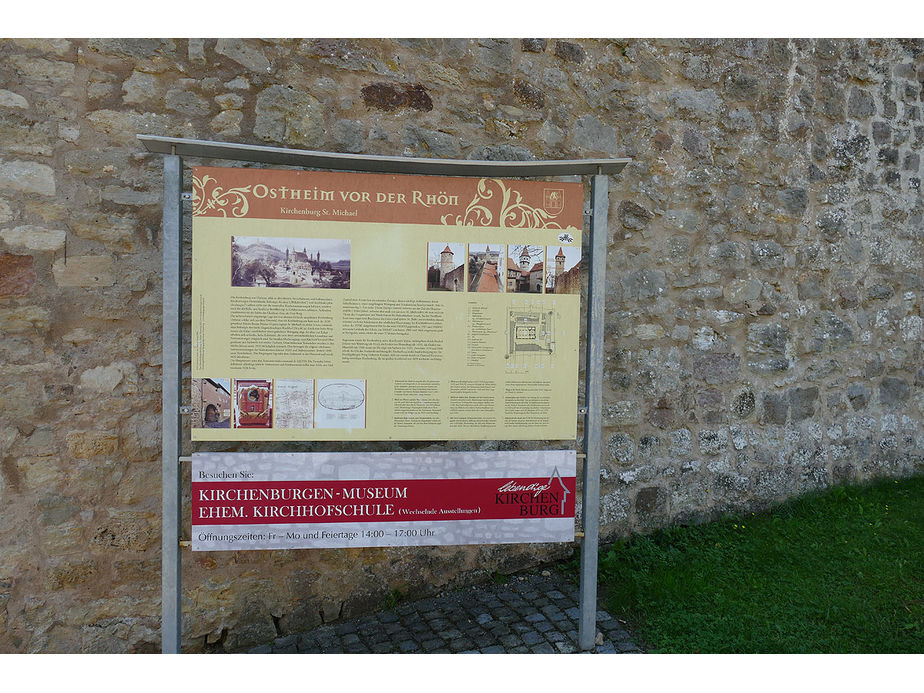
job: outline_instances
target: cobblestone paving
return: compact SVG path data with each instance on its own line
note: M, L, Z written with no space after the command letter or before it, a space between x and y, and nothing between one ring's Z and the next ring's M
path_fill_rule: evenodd
M271 644L252 649L252 653L519 653L578 653L579 596L577 587L555 571L511 576L505 584L478 585L414 602L403 603L389 610L355 619L319 627L309 632L279 637ZM620 621L598 608L596 645L592 653L642 653Z

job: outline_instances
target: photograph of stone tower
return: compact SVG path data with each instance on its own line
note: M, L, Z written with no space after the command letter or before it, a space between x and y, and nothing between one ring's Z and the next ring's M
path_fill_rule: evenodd
M509 245L506 263L506 277L507 291L511 293L542 293L545 279L543 275L545 247L540 245Z
M465 244L459 243L429 242L428 247L427 278L427 291L448 291L461 292L465 290Z
M579 294L581 289L581 247L557 246L547 246L545 293L570 294Z

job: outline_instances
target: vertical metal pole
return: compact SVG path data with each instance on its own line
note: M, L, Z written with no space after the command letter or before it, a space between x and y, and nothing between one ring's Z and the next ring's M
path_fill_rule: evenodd
M584 535L581 548L580 577L580 605L579 644L582 651L594 648L596 633L597 587L600 491L599 476L602 443L603 336L604 332L605 276L607 254L608 180L606 175L598 174L593 177L591 191L592 205L590 261L590 273L588 289L588 307L586 337L585 404L584 446L585 450L582 505Z
M179 653L181 645L182 616L181 597L180 522L181 518L179 457L182 438L180 413L182 362L182 159L176 155L165 155L164 160L164 183L162 248L163 260L162 387L162 653Z

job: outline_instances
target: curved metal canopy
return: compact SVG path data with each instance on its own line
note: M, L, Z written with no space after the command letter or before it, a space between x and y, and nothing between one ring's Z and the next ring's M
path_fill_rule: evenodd
M461 160L417 158L325 152L138 134L138 138L147 150L156 153L177 155L187 157L213 158L334 170L435 175L484 176L486 172L499 176L522 177L615 174L619 173L631 159L627 158L615 159L520 161Z

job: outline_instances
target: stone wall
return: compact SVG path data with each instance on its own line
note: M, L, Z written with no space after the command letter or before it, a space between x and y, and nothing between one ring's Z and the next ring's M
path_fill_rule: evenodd
M634 160L612 184L607 290L602 528L604 540L673 523L694 522L845 481L920 473L924 452L922 326L924 202L920 192L924 42L920 40L218 40L14 40L0 41L0 471L0 652L134 652L159 650L160 586L160 157L146 154L134 136L143 133L370 154L483 159L545 159L630 155ZM185 650L243 650L289 632L381 607L389 595L429 592L570 554L569 546L490 547L184 554ZM501 440L484 449L529 446Z

